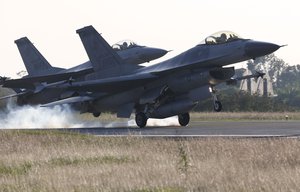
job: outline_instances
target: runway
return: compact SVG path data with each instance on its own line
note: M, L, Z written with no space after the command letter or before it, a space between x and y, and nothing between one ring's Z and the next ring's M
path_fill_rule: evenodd
M74 128L58 129L65 131L72 131L81 133L86 134L90 134L100 136L126 136L133 135L131 136L165 137L300 137L300 121L224 121L219 121L215 122L209 121L207 122L192 122L189 126L185 127L176 126L158 127L148 127L144 128L130 127L122 127L106 128L102 127L92 128Z

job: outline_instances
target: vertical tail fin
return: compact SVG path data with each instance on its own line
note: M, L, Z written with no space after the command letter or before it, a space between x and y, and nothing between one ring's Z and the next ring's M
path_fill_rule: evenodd
M114 76L119 75L123 73L130 68L132 69L132 65L128 65L124 62L122 60L120 57L111 47L99 33L95 30L93 26L88 26L77 30L76 33L78 33L85 49L90 60L93 66L95 72L98 73L98 77L102 76L102 78L110 76Z
M24 37L14 41L16 43L23 61L27 70L29 76L33 76L49 74L50 73L57 72L61 70L61 68L56 68L51 66L49 63L43 56L36 48L27 37Z

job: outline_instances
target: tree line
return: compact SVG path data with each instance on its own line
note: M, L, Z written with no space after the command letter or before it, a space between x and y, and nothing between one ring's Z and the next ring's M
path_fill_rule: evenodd
M222 84L218 86L219 90L219 98L222 102L223 106L223 111L257 111L261 112L284 111L296 111L300 110L300 65L290 65L279 58L273 54L257 58L255 60L251 60L247 61L247 69L253 73L256 71L268 72L273 86L274 93L275 97L263 97L257 94L252 95L245 91L239 89L240 84L235 85L237 86L232 87ZM212 99L208 99L204 101L201 101L199 105L194 109L197 111L212 111ZM236 74L241 77L242 73L241 70L237 70Z

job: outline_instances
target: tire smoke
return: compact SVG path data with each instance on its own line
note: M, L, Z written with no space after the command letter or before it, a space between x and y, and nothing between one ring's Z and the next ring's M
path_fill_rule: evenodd
M17 106L10 101L7 105L6 110L0 112L0 128L10 128L14 129L27 128L72 128L84 126L85 125L81 122L75 119L74 113L68 105L58 106L53 107L55 108L46 108L38 106Z
M179 126L179 124L177 116L172 116L174 117L171 117L163 119L149 119L147 122L147 126Z
M134 119L130 119L126 122L115 121L108 123L101 123L101 117L94 120L83 120L78 117L78 112L74 111L69 105L58 105L52 108L36 106L26 105L28 106L18 106L9 100L5 110L0 111L0 128L9 129L32 129L55 128L76 128L99 127L111 128L122 127L137 127ZM147 126L178 126L179 124L176 116L163 119L148 119Z

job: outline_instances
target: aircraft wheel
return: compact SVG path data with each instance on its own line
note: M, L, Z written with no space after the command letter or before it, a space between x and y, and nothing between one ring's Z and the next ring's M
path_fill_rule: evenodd
M181 126L187 126L188 125L190 120L190 116L189 113L186 113L178 115L178 121Z
M216 112L220 112L222 109L222 105L220 101L215 101L214 104L214 109Z
M101 113L99 112L93 112L93 116L95 117L99 117Z
M140 112L136 114L135 119L136 123L138 126L138 127L142 128L146 126L148 118L147 117L145 114L145 113Z

